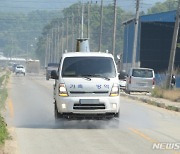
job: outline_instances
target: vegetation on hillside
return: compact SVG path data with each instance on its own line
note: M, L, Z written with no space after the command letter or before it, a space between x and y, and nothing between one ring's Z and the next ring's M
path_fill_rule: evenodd
M61 52L62 46L62 39L63 41L63 49L69 51L75 50L75 43L74 43L72 48L72 41L75 41L77 37L78 38L80 37L81 16L80 12L81 10L81 4L80 3L76 3L76 4L69 6L71 7L66 8L62 11L63 13L63 17L65 18L59 18L55 19L49 24L44 27L42 35L40 38L38 43L36 52L41 61L44 61L45 57L45 53L48 49L52 54L58 48L60 53ZM98 51L99 42L100 26L100 6L97 4L93 4L90 8L89 29L90 47L91 51ZM109 50L110 53L112 50L113 22L113 10L114 10L112 5L105 5L103 11L103 20L102 43L102 51ZM126 12L119 7L117 7L117 22L116 45L116 54L122 52L123 48L123 27L124 29L122 22L126 20L127 20L133 16L132 13L130 13ZM87 27L88 23L87 12L87 5L85 6L84 21L84 37L87 37ZM67 19L68 21L68 35L66 35L67 31ZM47 42L51 42L49 46L51 46L48 48L47 44L49 43ZM59 43L55 43L58 39L59 36ZM72 26L72 23L72 19L74 19L74 22ZM67 45L67 37L68 39L68 48Z
M81 9L81 3L76 3L62 10L52 11L42 11L38 10L27 13L14 13L0 12L0 52L3 52L5 56L16 57L16 56L26 58L28 54L32 58L37 58L41 60L42 64L44 64L45 58L45 54L47 50L47 45L49 41L50 43L49 48L50 52L54 52L55 50L62 51L62 39L63 41L63 50L67 49L66 41L68 37L68 43L69 45L68 50L70 51L75 48L75 42L76 38L80 37ZM100 24L100 3L96 3L90 5L90 17L89 21L90 25L90 32L89 36L90 40L90 47L92 51L98 51L99 42ZM113 16L113 4L104 5L104 9L102 42L102 51L108 50L111 52L112 48ZM131 12L127 12L119 7L117 7L117 22L116 45L116 54L120 53L123 49L123 38L124 34L123 29L124 29L123 22L130 19L135 16ZM173 0L168 0L162 3L158 3L148 10L148 14L166 11L173 10L177 9L177 1ZM84 36L87 37L87 10L88 5L85 3L84 24ZM66 31L67 17L68 19L68 36L66 36ZM59 43L55 43L54 39L58 40L59 36ZM74 23L72 26L72 17L74 17ZM46 38L49 34L49 39ZM72 39L74 42L73 44Z
M34 54L30 53L34 51L36 46L35 46L37 39L41 33L44 26L49 23L52 19L60 16L60 11L34 11L27 14L19 13L8 13L0 12L0 52L3 52L5 56L14 57L22 57L26 58L27 54L28 51L30 56Z
M148 14L157 13L169 11L173 10L177 10L178 3L177 2L179 1L173 0L167 0L164 2L157 2L154 6L149 9L148 10Z

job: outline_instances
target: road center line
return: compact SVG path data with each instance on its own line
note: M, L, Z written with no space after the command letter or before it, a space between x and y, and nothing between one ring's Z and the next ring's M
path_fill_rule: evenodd
M11 119L14 115L14 110L13 106L12 101L11 99L8 99L8 104L9 112Z
M130 130L134 133L149 141L153 143L157 142L159 142L155 140L146 135L138 130L137 129L129 128L129 130Z
M153 139L146 135L140 131L136 129L131 128L127 128L130 130L134 133L148 141L150 141L152 143L158 143L159 141ZM173 154L180 154L180 153L174 150L169 150L173 152Z

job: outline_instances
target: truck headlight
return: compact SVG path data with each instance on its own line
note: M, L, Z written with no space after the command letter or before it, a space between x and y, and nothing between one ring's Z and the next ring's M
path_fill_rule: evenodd
M65 97L69 96L68 95L65 84L60 84L59 87L59 96Z
M114 84L111 90L110 96L118 96L119 94L119 85L118 84Z

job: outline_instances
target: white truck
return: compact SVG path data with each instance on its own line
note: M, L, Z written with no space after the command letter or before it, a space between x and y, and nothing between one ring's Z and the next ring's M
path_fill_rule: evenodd
M63 53L59 66L58 71L51 71L51 78L55 79L54 92L54 98L55 102L54 109L56 119L61 118L78 119L78 118L82 119L86 118L90 119L103 118L108 118L119 117L120 111L120 104L119 83L117 70L114 59L112 55L107 53L89 52L73 52L69 53Z

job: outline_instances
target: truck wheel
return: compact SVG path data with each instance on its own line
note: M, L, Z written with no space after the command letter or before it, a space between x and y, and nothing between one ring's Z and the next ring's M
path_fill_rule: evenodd
M62 118L62 116L58 111L56 103L55 102L54 109L54 116L56 120L60 118Z
M120 111L114 115L115 118L119 118L120 116Z
M130 95L130 91L126 89L125 92Z

